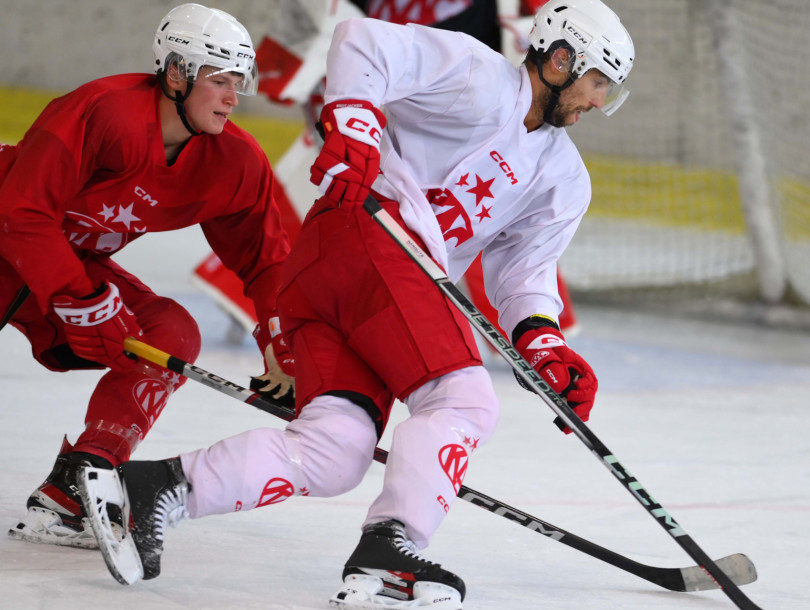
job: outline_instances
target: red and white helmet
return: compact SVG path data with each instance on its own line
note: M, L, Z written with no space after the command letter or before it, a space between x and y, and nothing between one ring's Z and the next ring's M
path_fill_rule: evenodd
M155 73L167 71L170 63L176 63L185 78L193 81L197 76L199 69L204 65L220 68L215 74L222 72L238 73L243 76L236 92L246 95L255 95L257 90L257 70L253 45L247 30L231 15L223 11L188 2L173 9L162 19L156 32L153 47L155 58Z
M558 46L565 45L574 52L574 62L571 69L572 78L578 78L594 67L598 69L613 82L602 110L606 115L612 115L625 100L629 92L623 85L632 68L634 59L634 46L629 34L616 14L600 0L551 0L537 10L529 37L529 44L540 53L555 50Z

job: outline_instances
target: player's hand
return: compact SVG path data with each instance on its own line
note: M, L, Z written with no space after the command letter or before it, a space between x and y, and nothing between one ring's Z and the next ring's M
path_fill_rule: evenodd
M379 173L380 161L380 142L386 119L382 112L367 101L350 99L333 102L325 105L321 112L321 124L323 128L324 144L311 169L311 182L316 185L321 193L336 203L343 201L362 203L368 195L371 186Z
M64 330L71 349L77 356L100 364L115 370L126 370L134 365L136 361L124 354L124 340L129 336L139 338L144 336L133 313L124 304L117 288L114 284L105 282L96 292L91 295L81 298L64 295L54 297L52 304L54 310L64 324Z
M599 383L590 365L580 356L566 345L561 331L551 326L544 326L539 328L531 328L522 333L517 339L515 347L556 393L564 397L575 413L583 422L588 421ZM567 426L562 429L566 434L570 434L571 430ZM518 381L525 387L523 381L518 376Z
M280 331L278 317L269 319L267 326L259 323L253 333L265 362L265 373L260 376L251 377L250 389L263 395L268 396L280 405L292 408L294 407L294 361Z

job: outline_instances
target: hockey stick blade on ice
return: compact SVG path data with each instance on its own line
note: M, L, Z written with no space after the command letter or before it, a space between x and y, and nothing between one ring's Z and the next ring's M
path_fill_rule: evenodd
M663 568L642 564L596 544L493 498L462 485L458 494L459 498L521 525L540 534L621 569L671 591L690 592L717 588L717 583L698 566L683 568ZM186 377L287 421L294 419L294 410L275 403L270 399L135 339L127 338L124 346L127 352ZM757 579L755 567L744 554L734 554L715 561L737 585L745 585ZM387 460L388 452L378 447L375 451L374 460L384 464Z
M554 412L564 425L569 427L572 431L614 476L681 547L717 584L734 604L742 610L762 610L747 597L717 563L713 561L607 447L573 411L564 399L555 392L500 332L462 292L454 285L446 274L375 199L369 194L363 205L364 209L422 270L448 299L511 366L515 372Z

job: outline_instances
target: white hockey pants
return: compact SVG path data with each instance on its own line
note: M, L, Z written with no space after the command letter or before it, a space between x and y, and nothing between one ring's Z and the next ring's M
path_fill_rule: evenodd
M181 454L183 469L192 486L188 502L189 515L193 518L255 508L282 501L294 495L329 497L345 493L358 485L372 462L376 438L374 424L364 411L346 399L325 395L313 400L285 430L262 428L252 430L218 442L209 448ZM426 383L404 400L411 415L395 427L385 474L383 491L371 506L365 523L394 518L404 523L411 539L420 547L425 547L454 501L467 467L470 454L490 438L498 419L498 403L488 374L482 366L475 366L455 371Z

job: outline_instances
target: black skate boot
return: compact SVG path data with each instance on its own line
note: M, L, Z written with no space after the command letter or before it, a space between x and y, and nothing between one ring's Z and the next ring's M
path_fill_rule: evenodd
M345 610L383 608L403 608L426 607L442 610L460 610L465 593L465 585L461 578L418 555L414 544L407 536L403 525L394 519L365 527L357 547L346 563L343 573L344 585L330 600L331 605Z
M179 458L159 461L133 461L122 463L113 472L89 468L78 478L81 495L93 531L111 574L122 584L131 584L140 579L151 579L160 575L160 563L166 526L174 526L187 515L186 502L190 486L183 472ZM104 507L111 504L118 506L124 516L124 537L118 542L109 530L109 517Z
M8 531L10 537L32 542L93 549L98 547L86 519L86 514L83 509L77 485L77 475L82 468L89 466L102 469L112 469L112 465L105 459L92 454L81 452L75 452L65 436L58 456L51 472L43 483L32 493L27 502L27 513L16 526ZM121 532L121 514L113 512L111 518L116 535L120 538Z

